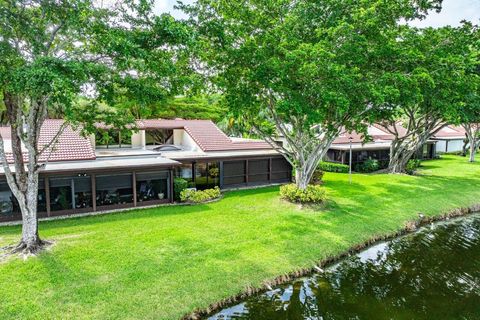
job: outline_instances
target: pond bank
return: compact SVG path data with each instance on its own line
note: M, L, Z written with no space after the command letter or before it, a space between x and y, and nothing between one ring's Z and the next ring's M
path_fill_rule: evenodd
M232 319L255 320L304 319L390 319L394 314L396 319L480 319L480 313L480 217L478 213L441 222L433 223L411 233L379 243L326 267L324 272L300 278L263 293L248 298L211 316L209 320Z
M456 218L480 212L480 203L468 207L455 209L443 214L435 216L426 216L422 213L418 214L418 219L409 221L405 224L405 227L394 233L388 234L381 236L376 236L360 244L353 246L348 250L339 254L322 260L311 267L300 269L284 275L279 276L271 280L265 281L262 287L249 287L243 292L215 303L204 309L197 310L194 312L186 315L181 319L186 320L196 320L208 317L223 309L236 304L252 296L269 291L274 287L291 282L302 277L310 276L316 273L321 273L326 266L331 265L347 257L358 253L381 242L394 239L416 231L423 226L437 222L446 221L453 218Z
M216 302L251 288L263 288L266 279L272 279L296 270L313 268L318 262L337 255L372 238L392 234L405 227L407 221L418 220L420 212L429 217L478 203L480 198L480 164L471 164L460 157L446 156L441 160L425 162L420 176L392 175L353 175L351 184L347 174L326 173L324 179L329 202L322 209L302 208L279 199L277 187L228 192L221 201L193 206L168 206L93 217L40 222L40 235L42 239L56 241L54 247L35 258L26 260L12 259L0 265L0 282L2 286L2 298L0 302L0 319L56 319L60 317L76 319L101 319L110 318L179 319L195 310L203 309ZM22 232L19 226L0 227L0 247L17 242Z

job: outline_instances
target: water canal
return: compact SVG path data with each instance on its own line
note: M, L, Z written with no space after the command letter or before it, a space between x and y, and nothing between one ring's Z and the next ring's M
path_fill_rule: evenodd
M347 258L327 268L324 273L300 279L265 293L251 297L240 303L220 311L208 319L245 319L266 320L287 319L291 320L312 319L480 319L480 213L470 216L430 225L421 229L415 233L375 245L358 254Z

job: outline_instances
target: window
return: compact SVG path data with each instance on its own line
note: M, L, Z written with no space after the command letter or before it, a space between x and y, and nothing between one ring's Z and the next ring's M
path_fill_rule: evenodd
M159 145L166 144L172 141L173 131L174 130L159 129L157 130L146 130L145 133L145 137L146 145Z
M50 189L51 207L51 211L55 211L73 209L72 194L72 182L71 178L52 178L48 181L50 181Z
M246 164L244 160L240 161L225 161L223 166L224 176L223 182L225 186L232 186L244 184L246 181Z
M248 182L251 183L267 183L269 180L269 160L267 159L262 159L260 160L249 160L248 167Z
M10 189L7 182L5 181L1 181L0 184L0 218L7 218L15 215L16 214L20 212L16 199Z
M208 163L195 163L195 184L196 188L201 190L204 189L212 188L219 185L219 166L218 162L212 162Z
M169 175L167 171L159 172L137 173L136 175L137 201L141 202L146 201L158 201L165 200L169 199Z
M291 176L292 168L289 162L283 158L272 158L272 164L271 181L274 182L285 182L290 180Z
M98 130L95 136L96 142L96 146L103 146L107 148L111 147L116 148L131 147L131 142L132 132L129 130L125 130L121 131L117 130Z
M208 167L207 163L195 163L195 184L196 188L202 190L202 189L206 189L208 188L208 184L207 167Z
M46 199L45 180L43 179L39 179L38 192L38 203L37 208L38 212L45 212L47 211L46 204Z
M55 211L75 209L79 209L90 208L92 205L91 178L85 175L73 177L51 178L49 179L50 189L50 193L51 211Z
M208 164L208 187L211 188L216 187L214 186L219 186L220 180L220 176L219 163L217 162L211 162L209 163Z
M92 207L92 197L91 180L91 176L83 176L81 177L77 177L73 178L74 186L74 208L77 209L89 208Z
M20 214L20 210L18 202L13 194L10 189L6 181L0 181L0 218L17 214ZM38 212L46 212L46 202L45 179L39 179L38 192L38 201L37 208Z
M117 205L133 203L133 191L132 174L126 173L127 174L105 175L100 175L96 176L96 202L97 206L102 206Z
M182 165L175 168L175 177L184 179L190 182L193 182L192 169L192 164L182 164Z

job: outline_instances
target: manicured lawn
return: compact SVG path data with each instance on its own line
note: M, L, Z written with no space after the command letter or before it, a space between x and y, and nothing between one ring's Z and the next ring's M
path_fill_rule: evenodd
M164 207L110 215L40 223L41 237L57 241L53 249L27 261L12 259L0 264L0 319L175 319L195 309L237 293L249 285L258 286L262 281L299 268L310 266L316 261L338 253L375 235L392 232L402 227L407 220L416 218L418 213L433 215L458 207L480 202L480 164L469 164L465 158L447 156L442 160L425 162L420 176L386 175L354 175L350 186L347 174L325 174L325 180L330 202L324 210L303 209L279 200L277 187L227 193L224 199L216 203L194 206ZM19 237L20 227L0 227L0 246L11 243Z

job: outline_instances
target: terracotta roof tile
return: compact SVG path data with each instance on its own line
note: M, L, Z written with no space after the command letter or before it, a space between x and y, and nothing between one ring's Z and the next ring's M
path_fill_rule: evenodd
M172 120L164 119L145 119L136 121L136 127L141 130L170 129L181 129L185 130L204 152L213 151L246 150L271 149L273 148L266 142L262 140L234 141L224 133L210 120L192 120L176 119ZM99 128L107 129L111 128L100 123L96 125Z
M74 129L69 125L63 131L53 149L46 150L40 157L40 162L45 162L47 159L52 162L59 161L82 160L91 160L95 159L95 152L89 139L84 137L80 133L80 129ZM42 126L39 141L39 149L41 149L53 139L60 129L64 121L62 120L47 119ZM0 127L0 133L5 140L7 160L11 163L13 162L13 156L11 152L7 150L12 148L11 147L8 140L11 138L10 127ZM24 152L24 159L27 160L26 150Z
M465 137L466 132L464 128L462 127L449 125L443 128L437 132L433 137L439 139L444 138L461 137Z

